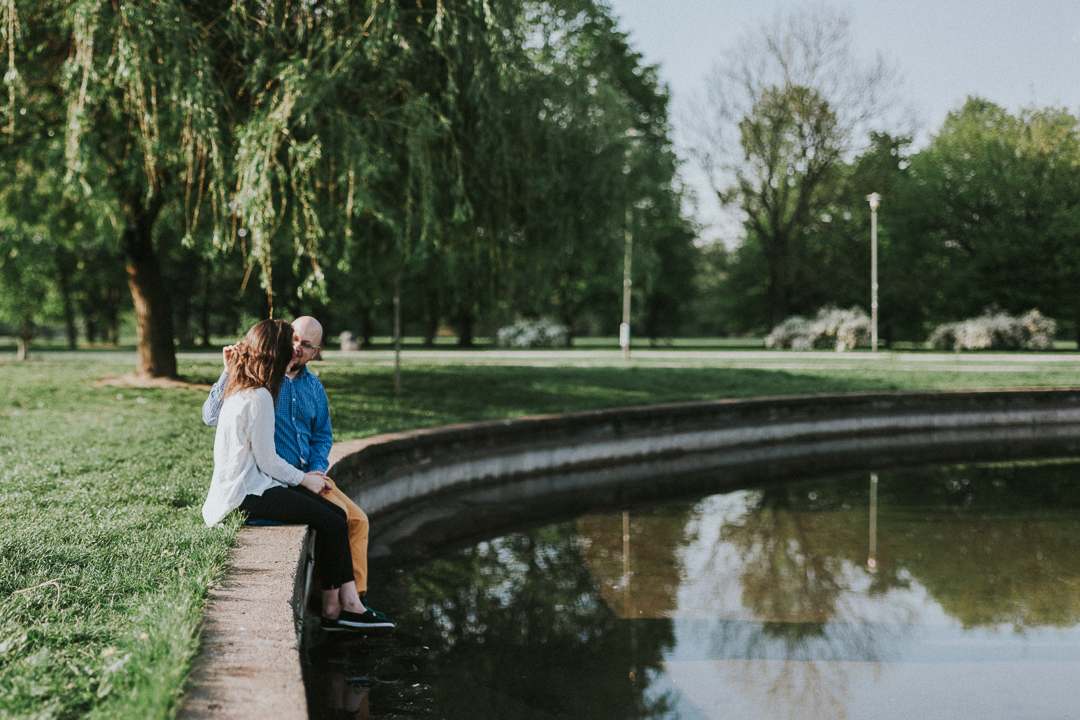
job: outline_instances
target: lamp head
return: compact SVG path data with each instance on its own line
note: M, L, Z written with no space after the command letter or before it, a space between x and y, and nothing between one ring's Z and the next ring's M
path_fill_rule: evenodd
M879 208L882 197L879 193L872 193L866 198L870 205L871 210L876 212Z

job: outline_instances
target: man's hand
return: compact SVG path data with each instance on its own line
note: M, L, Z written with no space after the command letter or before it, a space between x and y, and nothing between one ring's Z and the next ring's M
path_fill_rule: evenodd
M235 346L230 345L223 348L223 363L227 369L227 367Z
M319 495L324 495L330 492L331 488L324 473L315 471L305 473L304 477L300 485Z

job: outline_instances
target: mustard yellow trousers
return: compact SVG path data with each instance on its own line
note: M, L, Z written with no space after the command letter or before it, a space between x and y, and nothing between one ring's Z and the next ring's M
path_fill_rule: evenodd
M358 594L362 596L366 593L368 572L367 559L369 528L368 516L331 480L331 491L324 497L345 510L347 517L349 542L352 560L354 578Z

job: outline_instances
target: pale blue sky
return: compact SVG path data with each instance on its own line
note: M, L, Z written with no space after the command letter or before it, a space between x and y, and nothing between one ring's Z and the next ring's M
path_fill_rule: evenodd
M866 0L860 3L836 2L829 5L846 11L852 22L852 33L856 50L870 58L880 53L901 75L906 97L920 122L919 144L940 127L948 111L958 108L968 95L979 95L1014 111L1027 106L1064 106L1075 112L1080 108L1080 0ZM661 78L670 86L676 135L681 139L679 122L692 96L703 91L705 78L710 69L741 36L773 18L780 9L809 2L798 0L608 0L615 16L646 63L659 65ZM710 197L703 197L699 219L710 224L718 219ZM688 174L688 180L704 195L704 188ZM717 234L706 229L703 237Z

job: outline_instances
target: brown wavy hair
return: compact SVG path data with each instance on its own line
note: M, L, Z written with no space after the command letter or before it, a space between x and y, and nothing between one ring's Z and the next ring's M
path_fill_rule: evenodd
M229 358L227 370L229 375L224 397L228 397L239 391L264 387L270 391L275 401L287 368L293 357L293 330L290 324L280 320L265 320L254 325L240 342L235 345Z

